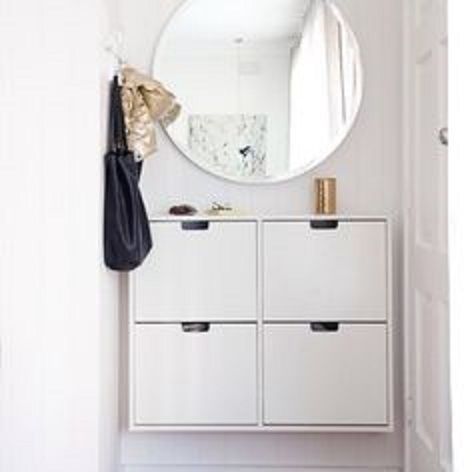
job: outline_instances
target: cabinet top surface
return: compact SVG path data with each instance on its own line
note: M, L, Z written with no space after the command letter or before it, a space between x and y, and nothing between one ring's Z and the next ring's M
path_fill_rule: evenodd
M290 221L330 220L351 221L382 222L388 221L388 217L380 215L346 215L342 214L334 215L319 215L315 214L297 215L272 215L268 216L252 215L242 215L234 216L198 214L190 216L178 216L163 214L158 215L153 215L150 219L150 223L161 222L199 221L220 221L229 222L233 221L240 222L267 222Z

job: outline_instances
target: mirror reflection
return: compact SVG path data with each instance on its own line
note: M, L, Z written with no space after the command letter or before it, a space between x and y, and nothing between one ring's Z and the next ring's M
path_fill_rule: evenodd
M359 108L362 94L362 73L357 42L352 31L335 6L327 0L188 0L171 19L158 44L154 66L154 75L176 95L183 108L179 118L167 128L168 135L189 159L211 173L240 182L263 182L287 179L306 171L326 159L348 134Z

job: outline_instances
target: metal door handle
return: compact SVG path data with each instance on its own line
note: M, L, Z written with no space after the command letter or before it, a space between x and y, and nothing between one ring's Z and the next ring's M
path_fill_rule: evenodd
M311 219L310 224L311 229L318 230L334 230L338 228L339 226L339 221L337 220L312 220Z
M181 222L181 226L182 230L189 231L205 231L209 229L209 221L201 220L197 220L193 221L185 221Z
M312 322L311 324L310 322L310 327L311 331L320 333L333 332L338 332L340 327L340 323L336 322Z
M183 332L188 333L206 333L210 331L210 323L201 323L199 322L195 323L189 322L191 323L183 323L181 324Z
M439 139L441 144L445 146L448 146L448 127L444 127L440 129L439 134Z

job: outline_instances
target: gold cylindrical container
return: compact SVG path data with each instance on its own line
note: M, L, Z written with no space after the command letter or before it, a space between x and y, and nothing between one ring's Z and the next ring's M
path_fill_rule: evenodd
M315 181L315 197L316 195L315 210L316 214L323 214L327 215L336 214L336 178L316 178Z

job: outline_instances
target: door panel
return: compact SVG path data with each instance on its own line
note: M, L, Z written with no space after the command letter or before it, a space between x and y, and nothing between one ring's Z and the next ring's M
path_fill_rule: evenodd
M233 321L256 320L256 258L257 237L256 222L229 222L184 220L180 222L155 222L151 224L152 235L156 246L142 266L134 275L136 313L135 321L178 321Z
M359 325L320 323L321 327L327 325L329 329L317 331L310 323L296 324L272 324L264 326L264 423L270 425L384 425L388 424L387 393L387 334L386 325Z
M439 133L442 127L447 127L447 15L446 2L441 0L416 0L412 6L408 1L411 28L409 65L411 90L408 100L410 122L406 182L407 203L405 281L406 305L406 334L407 402L406 471L411 472L443 472L451 470L449 391L449 311L447 241L447 147L440 142Z
M186 324L135 325L134 377L133 381L134 399L134 422L138 425L220 425L255 424L257 420L256 409L256 325L226 325L195 323Z
M269 320L307 320L318 319L331 320L384 321L387 317L387 225L385 221L365 222L335 221L336 225L331 228L318 227L307 220L287 222L265 222L263 226L264 254L264 319Z

